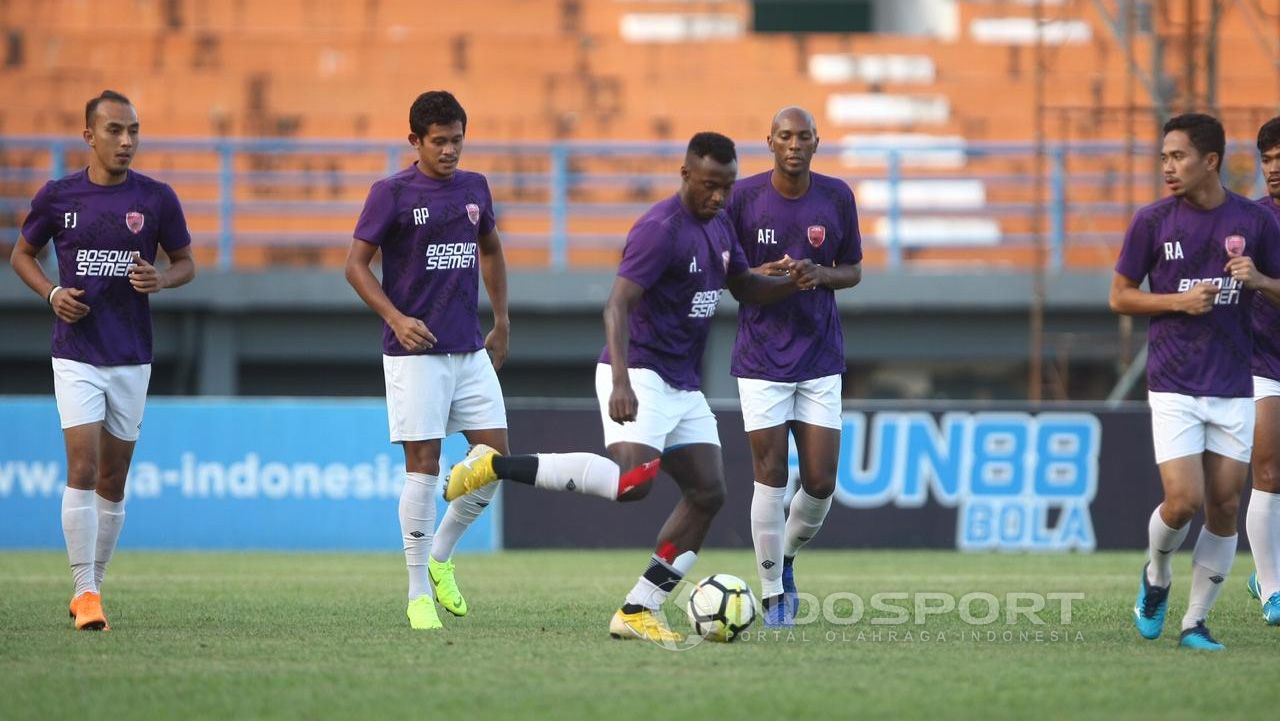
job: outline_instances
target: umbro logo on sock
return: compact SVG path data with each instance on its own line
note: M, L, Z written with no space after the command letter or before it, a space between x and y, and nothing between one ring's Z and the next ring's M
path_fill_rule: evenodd
M766 560L760 564L766 570L770 569L776 565L772 560Z
M476 504L478 507L483 508L487 507L489 504L489 502L481 502L477 501Z
M806 542L812 539L809 537L798 536L797 539L800 542Z
M1157 549L1158 553L1162 555L1167 555L1170 553L1172 553L1173 549L1165 550L1161 549Z
M1209 580L1215 584L1220 584L1225 580L1223 575L1213 575Z
M577 487L573 479L570 479L565 487L567 491L574 491Z
M420 531L412 531L409 535L414 538L418 539L423 538L426 534Z

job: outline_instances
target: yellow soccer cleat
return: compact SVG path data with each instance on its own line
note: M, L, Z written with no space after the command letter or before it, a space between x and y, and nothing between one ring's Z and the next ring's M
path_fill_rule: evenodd
M454 573L454 563L451 559L442 563L429 556L428 563L429 576L432 583L436 598L442 607L455 616L461 617L467 615L468 607L457 585Z
M426 593L409 602L406 613L412 629L421 630L439 629L443 627L435 608L434 600Z
M499 479L493 469L492 458L498 454L496 450L484 444L476 444L470 451L466 457L452 468L444 496L445 501L450 501L474 491Z
M645 609L635 613L624 613L620 608L612 617L609 627L609 633L612 638L621 640L634 639L643 639L662 644L679 643L683 641L683 637L678 633L670 629L660 617L651 610Z
M72 599L69 605L70 616L74 619L76 630L97 630L108 631L110 628L102 608L100 595L95 592L84 592Z

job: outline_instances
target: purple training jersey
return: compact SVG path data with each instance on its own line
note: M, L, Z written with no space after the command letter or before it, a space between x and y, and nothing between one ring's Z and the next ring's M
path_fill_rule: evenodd
M1201 210L1174 196L1139 209L1128 229L1115 272L1140 283L1146 276L1151 293L1172 294L1186 291L1197 284L1210 283L1220 289L1211 312L1198 316L1175 312L1152 316L1149 326L1147 376L1149 390L1197 396L1252 397L1251 359L1253 355L1251 324L1254 291L1246 289L1223 270L1232 253L1251 257L1260 272L1274 278L1280 271L1280 228L1271 214L1253 202L1227 190L1225 203L1212 210Z
M749 270L726 213L719 212L709 222L698 219L681 202L677 195L657 203L634 224L628 235L617 275L641 286L645 291L629 315L628 367L652 369L675 389L695 391L701 389L701 363L711 321L727 277L738 275ZM607 346L599 358L601 363L610 363Z
M811 172L811 185L803 197L791 200L781 195L771 183L771 170L737 182L727 212L736 230L736 235L750 267L781 259L785 254L796 260L808 258L816 265L830 266L860 263L863 258L854 197L848 186L839 179ZM740 304L731 372L734 376L780 382L797 382L843 373L846 368L843 336L833 289L821 287L766 305Z
M382 286L391 303L403 314L422 320L438 341L431 349L413 352L405 350L389 325L384 323L383 352L390 356L474 352L484 347L478 316L479 253L478 238L489 235L495 228L494 210L486 178L478 173L458 171L445 180L431 178L419 171L416 164L373 184L354 231L354 238L382 248Z
M1256 293L1254 299L1252 324L1254 340L1254 350L1252 362L1252 371L1254 375L1280 381L1280 307L1271 302L1263 293ZM1271 215L1280 221L1280 204L1270 197L1264 197L1257 202L1270 211Z
M31 210L22 227L22 238L40 248L52 239L58 261L59 285L85 291L79 300L90 307L90 313L75 323L66 323L55 316L51 356L101 366L144 364L152 362L152 328L148 295L134 290L127 277L134 251L154 265L158 246L170 252L189 246L192 241L180 203L171 186L130 170L123 183L105 187L90 182L87 169L47 183L32 199Z

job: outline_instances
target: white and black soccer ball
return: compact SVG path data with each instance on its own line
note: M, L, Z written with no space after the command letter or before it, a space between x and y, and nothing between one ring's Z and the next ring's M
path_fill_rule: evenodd
M757 602L746 582L735 576L727 574L715 574L704 579L697 584L689 597L687 609L689 618L695 633L711 641L731 642L754 621L757 614Z

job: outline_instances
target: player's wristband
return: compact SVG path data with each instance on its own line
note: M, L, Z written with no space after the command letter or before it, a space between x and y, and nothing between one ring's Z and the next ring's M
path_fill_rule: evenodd
M64 288L59 285L55 285L51 290L48 295L46 299L48 304L52 307L52 299L55 293Z

